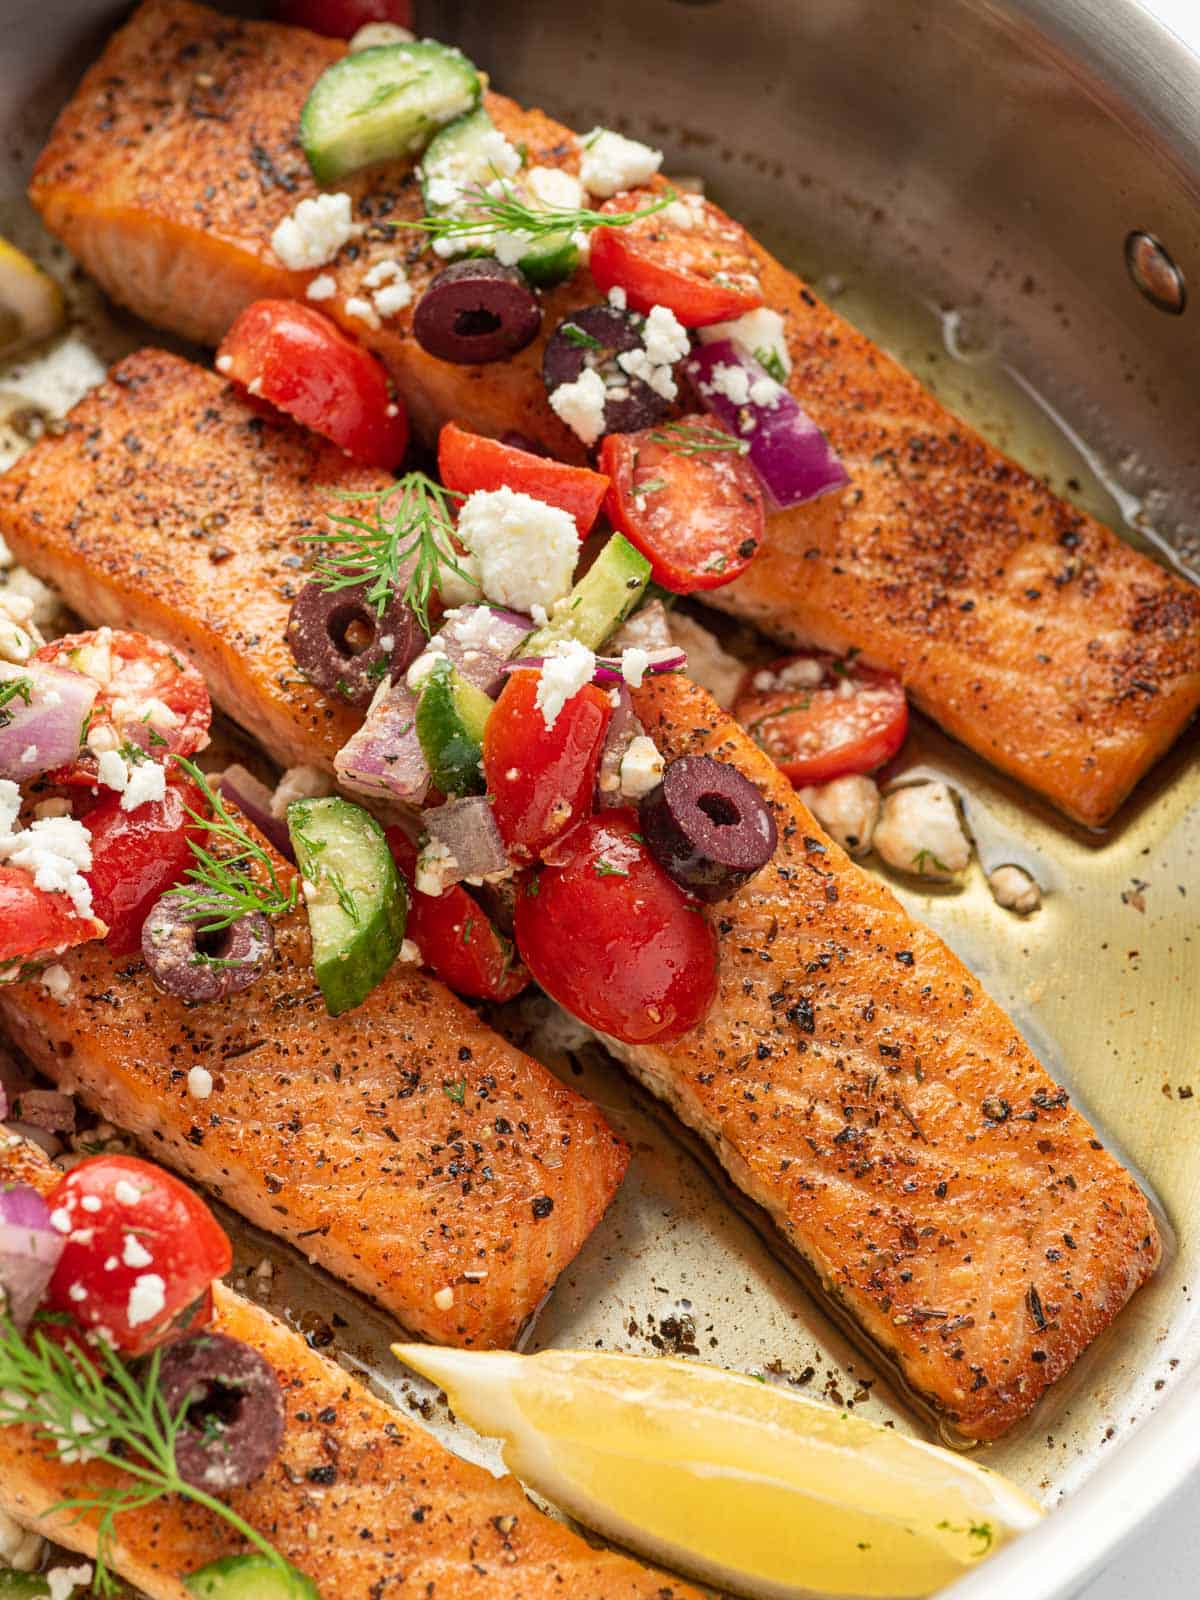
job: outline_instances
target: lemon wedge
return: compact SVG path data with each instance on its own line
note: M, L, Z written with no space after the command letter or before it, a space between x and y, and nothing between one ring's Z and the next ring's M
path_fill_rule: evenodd
M26 346L48 338L62 327L65 319L64 301L59 285L27 256L5 239L0 238L0 358L6 358Z
M525 1483L590 1528L648 1558L723 1589L755 1597L912 1597L932 1595L1043 1515L1038 1504L1009 1482L960 1456L750 1378L698 1364L601 1352L548 1351L531 1356L395 1344L398 1359L447 1390L453 1410L481 1433L502 1438L505 1463Z

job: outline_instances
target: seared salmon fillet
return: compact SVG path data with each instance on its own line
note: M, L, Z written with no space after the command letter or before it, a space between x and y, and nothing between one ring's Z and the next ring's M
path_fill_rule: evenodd
M1161 1249L1147 1198L1042 1067L1013 1025L941 939L911 919L885 885L856 866L822 831L771 762L705 692L678 676L663 676L635 692L638 715L667 758L704 753L733 764L756 784L776 814L780 840L774 859L736 896L710 909L720 949L718 1001L704 1022L676 1043L609 1047L708 1144L738 1187L761 1206L842 1307L896 1363L905 1381L967 1439L994 1439L1030 1410L1155 1270Z
M61 956L72 986L60 1001L33 982L0 987L0 1023L39 1071L140 1140L145 1149L394 1313L408 1327L437 1342L480 1347L509 1345L603 1215L624 1173L628 1151L595 1108L502 1038L435 978L398 962L361 1006L335 1019L328 1016L313 973L306 912L302 908L275 922L276 955L269 971L252 989L194 1007L156 989L143 963L92 944ZM212 1094L201 1101L189 1093L188 1074L197 1065L212 1073Z
M780 640L859 652L900 675L915 702L952 734L1085 825L1102 824L1200 706L1200 594L1062 500L984 440L782 266L760 251L764 298L785 317L794 368L790 385L830 438L852 475L846 492L770 518L765 548L741 580L707 595L712 603L750 618ZM29 191L46 221L114 298L161 326L215 344L244 305L265 294L301 295L314 274L286 271L269 246L272 230L300 199L318 192L296 143L297 118L308 88L345 47L301 30L235 21L183 0L149 0L111 42L62 114ZM322 306L385 360L426 438L447 418L492 435L515 427L566 459L582 459L581 447L548 407L540 375L542 339L509 361L473 368L435 361L411 337L411 309L373 329L347 310L373 264L401 258L418 293L438 264L417 236L387 226L420 215L420 194L411 168L387 165L345 184L368 228L330 267L338 292ZM578 157L569 129L490 94L491 115L535 163L572 165ZM598 298L587 273L546 297L544 335L572 308Z
M266 1311L218 1284L215 1328L258 1349L278 1373L286 1403L286 1430L280 1454L259 1483L228 1496L231 1505L327 1594L351 1600L430 1600L545 1600L567 1594L586 1600L698 1600L697 1591L614 1552L598 1550L530 1505L516 1481L462 1461L369 1392ZM153 1600L188 1600L181 1576L244 1547L227 1523L185 1501L173 1497L117 1518L114 1563L117 1572ZM26 1525L90 1556L95 1550L95 1524L51 1508L81 1489L116 1484L121 1476L108 1467L66 1465L21 1428L1 1433L0 1507ZM15 1144L0 1152L0 1182L26 1182L45 1190L57 1175L29 1146Z

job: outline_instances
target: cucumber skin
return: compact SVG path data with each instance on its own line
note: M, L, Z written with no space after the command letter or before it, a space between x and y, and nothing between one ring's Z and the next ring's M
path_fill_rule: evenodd
M487 716L471 716L492 704L482 692L462 683L450 662L445 660L437 663L422 688L416 712L416 731L436 786L446 794L455 797L485 792L485 782L481 770L483 729Z
M573 639L594 650L623 622L643 595L652 570L651 564L622 534L614 533L588 572L573 588L569 600L582 599L579 607L564 607L562 614L528 636L515 653L523 658L545 656L559 641ZM593 591L600 588L602 582L613 586L621 596L618 608L590 615L586 603Z
M342 808L359 815L369 826L366 831L373 845L378 843L373 859L380 877L372 908L362 907L362 921L349 929L342 945L321 950L314 932L313 967L330 1016L338 1016L362 1003L388 972L403 942L407 922L408 900L406 885L397 870L382 830L371 814L336 796L325 800L295 801L288 809L288 823L301 875L320 886L320 863L309 856L304 830L317 808ZM346 884L352 894L355 886Z
M38 1575L6 1569L0 1572L0 1600L42 1600L51 1593L44 1578Z
M226 1556L187 1576L183 1581L187 1592L199 1600L321 1600L319 1592L309 1577L292 1567L287 1577L262 1554Z

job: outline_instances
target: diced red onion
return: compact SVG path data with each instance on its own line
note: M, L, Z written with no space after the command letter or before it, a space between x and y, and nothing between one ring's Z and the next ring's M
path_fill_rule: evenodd
M786 387L775 382L758 362L728 339L696 346L686 365L687 376L704 404L735 436L747 441L749 459L778 509L789 509L850 483L849 474L830 446L826 436ZM730 381L713 381L718 368L733 369L735 389L745 377L748 398L742 403L725 393ZM760 399L749 398L757 388L761 390Z
M484 795L453 800L423 813L422 820L432 838L445 845L457 862L463 878L481 878L504 870L508 864L507 853L490 803Z
M76 760L86 719L98 692L98 684L84 675L62 667L32 662L4 672L0 684L23 679L28 681L30 698L27 705L19 695L7 701L0 712L0 777L22 782Z
M464 606L447 616L437 636L447 657L463 679L490 696L497 695L503 685L505 667L512 654L533 631L534 625L530 618L518 613L484 606ZM480 613L486 614L488 620L485 631L476 619ZM479 631L485 632L481 643L476 636Z
M74 1100L68 1095L56 1090L29 1089L22 1092L13 1105L13 1113L23 1123L51 1134L70 1134L75 1131L77 1110Z
M5 1302L4 1313L22 1333L27 1328L43 1298L64 1249L65 1237L51 1226L49 1207L31 1186L17 1184L0 1189L0 1284Z
M335 771L339 784L352 792L389 799L406 805L420 806L431 784L431 773L418 738L415 723L417 698L403 680L388 685L374 699L362 726L335 757Z
M635 713L633 702L628 686L623 682L613 692L616 701L609 723L597 773L596 800L600 808L617 807L628 803L620 794L620 772L621 764L633 740L645 731Z
M227 768L218 778L218 787L222 797L235 805L282 856L294 864L295 856L286 821L273 815L271 809L272 791L242 765L234 764Z
M647 675L683 670L687 664L686 652L676 646L669 646L647 652L649 657L645 670ZM603 685L622 684L626 683L620 657L597 657L592 682ZM540 670L545 665L546 657L525 657L505 663L504 672L508 673L520 669Z

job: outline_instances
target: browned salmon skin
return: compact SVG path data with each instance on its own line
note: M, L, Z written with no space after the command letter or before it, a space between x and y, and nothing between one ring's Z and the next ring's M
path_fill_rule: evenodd
M783 267L760 252L765 301L784 315L794 367L791 386L845 461L853 479L848 491L770 519L766 547L741 580L707 598L755 621L780 640L851 650L899 674L915 702L950 733L1087 825L1104 823L1200 706L1200 594L1066 503L997 451ZM295 142L298 114L308 89L343 46L296 29L234 21L183 0L149 0L113 39L63 113L35 172L30 194L49 225L116 299L160 325L215 344L241 307L265 293L301 295L314 273L288 273L269 248L272 229L315 186ZM411 310L374 329L345 310L372 265L389 256L404 260L418 293L437 263L415 235L388 226L420 214L420 194L409 167L381 167L346 182L369 231L330 267L338 292L322 305L385 359L427 437L448 417L491 435L515 427L568 459L582 459L581 446L548 408L540 375L542 340L508 361L474 369L433 360L411 339ZM571 165L578 157L569 129L490 95L491 114L537 163ZM574 306L598 298L586 272L546 298L544 335Z
M282 1450L261 1481L228 1497L233 1508L315 1581L323 1596L355 1600L562 1600L699 1600L696 1590L617 1553L595 1549L532 1506L512 1477L499 1478L460 1459L354 1381L268 1312L218 1284L216 1329L255 1347L276 1370L284 1392L287 1418ZM227 1523L175 1496L117 1519L114 1569L152 1600L188 1600L181 1578L204 1564L246 1548ZM117 1485L120 1475L107 1467L66 1465L22 1429L0 1431L0 1507L26 1525L90 1556L95 1548L95 1523L52 1508L81 1489ZM28 1182L44 1190L56 1175L28 1145L0 1149L0 1182Z
M884 884L858 867L826 837L771 762L707 694L679 676L664 676L634 693L639 715L667 758L703 752L739 767L769 799L781 838L773 861L737 895L710 910L720 947L719 997L706 1020L677 1043L613 1049L707 1143L740 1189L760 1205L851 1316L896 1362L905 1380L968 1439L993 1439L1027 1413L1152 1274L1159 1259L1159 1237L1146 1197L1048 1075L1007 1017L937 935L912 920Z
M398 963L360 1007L335 1019L328 1016L313 974L306 913L302 909L276 921L276 957L270 970L251 990L198 1007L157 991L144 965L94 944L62 956L72 987L61 1001L34 983L0 986L0 1023L40 1071L137 1138L146 1149L395 1314L405 1325L441 1344L508 1346L599 1221L624 1174L628 1151L595 1108L502 1038L435 978ZM189 1091L188 1074L197 1065L213 1075L212 1095L198 1100Z

